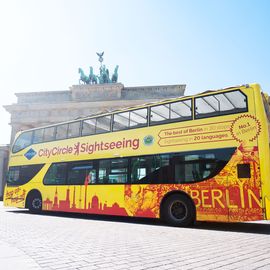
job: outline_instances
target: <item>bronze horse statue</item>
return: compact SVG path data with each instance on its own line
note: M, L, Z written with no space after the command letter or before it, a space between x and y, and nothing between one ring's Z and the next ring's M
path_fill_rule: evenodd
M114 72L111 79L112 83L117 83L118 79L118 70L119 66L117 64L114 70Z
M88 83L93 84L97 84L98 83L97 79L98 80L97 76L93 73L93 68L94 67L90 66L90 70L89 79L90 82Z
M82 81L83 84L89 84L90 82L90 80L88 76L86 76L81 68L79 68L78 71L80 75L79 83L80 85Z

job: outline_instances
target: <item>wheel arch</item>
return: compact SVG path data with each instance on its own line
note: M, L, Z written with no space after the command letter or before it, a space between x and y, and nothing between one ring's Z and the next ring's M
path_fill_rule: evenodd
M32 195L37 194L40 196L40 197L42 201L42 196L41 192L37 189L33 189L29 191L26 197L25 204L25 208L29 209L29 197L30 199Z
M160 211L159 214L161 219L163 219L163 212L162 214L164 204L166 200L168 200L170 196L174 195L176 194L185 196L185 197L191 201L194 208L195 219L196 221L196 206L193 199L192 199L190 195L183 191L179 190L173 190L175 191L171 191L165 194L162 199L160 204L159 211Z

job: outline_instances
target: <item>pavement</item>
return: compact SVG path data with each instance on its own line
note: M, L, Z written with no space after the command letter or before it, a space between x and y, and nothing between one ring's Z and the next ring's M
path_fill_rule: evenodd
M171 227L157 220L75 214L53 213L44 213L37 215L31 214L26 210L11 208L5 208L0 203L0 269L20 269L84 269L121 270L126 269L130 270L155 269L165 270L170 269L203 269L270 269L270 222L266 221L258 222L233 224L200 222L191 228L181 228Z

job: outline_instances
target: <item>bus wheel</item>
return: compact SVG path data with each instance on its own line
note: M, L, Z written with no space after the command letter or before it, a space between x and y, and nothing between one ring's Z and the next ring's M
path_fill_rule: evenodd
M173 194L166 199L162 206L161 211L161 215L164 220L169 224L175 226L188 226L194 224L196 217L196 210L194 205L191 199L186 196L182 194Z
M42 199L40 193L37 191L35 191L28 195L27 202L27 207L31 213L40 213L42 210Z

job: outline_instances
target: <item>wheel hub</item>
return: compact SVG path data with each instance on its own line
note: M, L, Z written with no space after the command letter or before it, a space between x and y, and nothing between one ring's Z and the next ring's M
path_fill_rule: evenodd
M178 221L182 220L186 217L187 213L187 209L185 204L184 204L180 201L174 201L172 204L170 209L171 215L174 219Z
M34 200L33 198L32 204L33 208L37 209L41 208L41 204L42 204L40 199L39 198L35 198Z

